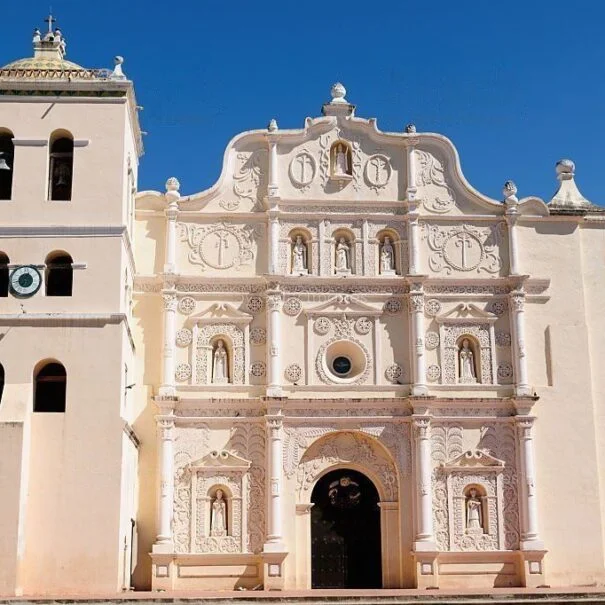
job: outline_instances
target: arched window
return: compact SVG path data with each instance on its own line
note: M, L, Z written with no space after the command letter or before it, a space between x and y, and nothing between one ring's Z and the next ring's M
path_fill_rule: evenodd
M71 296L73 283L73 270L72 265L73 261L70 255L65 252L53 252L46 257L46 269L45 273L46 279L46 296Z
M13 167L14 165L14 154L13 135L5 131L0 131L0 200L10 200L12 196Z
M0 297L7 297L9 289L9 258L4 252L0 252Z
M71 200L72 191L73 169L73 152L74 146L73 139L69 133L62 132L51 135L50 148L49 181L49 199L55 201L67 201Z
M4 368L1 363L0 366L0 405L2 402L2 400L5 382L5 373Z
M49 362L42 365L35 374L34 408L34 412L65 412L66 402L66 371L63 365L57 362Z

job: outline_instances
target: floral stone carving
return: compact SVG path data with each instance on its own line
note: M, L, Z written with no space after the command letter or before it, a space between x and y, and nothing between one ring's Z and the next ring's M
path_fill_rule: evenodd
M180 363L176 368L175 372L175 376L178 381L182 382L186 381L190 379L192 374L192 369L190 363Z
M389 365L385 371L385 376L388 381L392 383L398 383L401 378L402 378L403 374L403 370L401 366L397 364Z
M183 329L178 330L176 334L176 344L181 347L185 347L190 345L192 341L192 331L186 328L181 328Z
M253 345L258 346L266 344L266 329L259 327L255 327L250 330L250 341Z
M290 316L297 316L302 310L302 304L300 299L293 297L289 297L284 301L283 306L284 313Z
M420 196L424 201L424 206L428 211L440 214L448 213L454 206L455 202L453 194L444 177L444 168L441 162L433 155L423 150L416 149L415 152L417 160L417 183L419 188L423 190Z
M299 365L294 363L287 366L285 370L285 376L287 380L293 383L296 383L300 381L302 377L302 369Z
M196 300L191 297L184 297L179 301L178 306L179 310L181 313L189 315L195 310L196 306Z
M441 370L439 366L434 364L432 364L428 366L426 371L427 379L432 382L436 382L440 378L441 374Z
M266 367L264 362L257 361L251 364L250 369L250 374L255 377L261 377L265 376L266 371Z
M317 334L321 335L325 335L331 330L332 326L332 322L326 317L320 317L315 320L314 325L314 329Z
M246 302L246 309L251 313L255 315L262 311L264 307L264 301L260 296L254 295L253 296L249 296Z
M435 299L430 299L425 302L425 314L430 317L433 317L437 315L441 312L442 306L439 300Z
M425 336L425 345L428 350L432 350L438 347L440 342L440 338L438 332L428 331Z

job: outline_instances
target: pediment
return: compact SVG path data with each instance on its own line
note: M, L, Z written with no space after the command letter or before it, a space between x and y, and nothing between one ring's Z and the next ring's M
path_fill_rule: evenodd
M442 464L442 468L449 471L462 470L501 470L505 467L505 462L492 456L484 450L469 450Z
M213 450L205 456L189 465L191 470L210 470L215 471L218 469L225 471L238 471L245 472L250 468L251 462L226 450Z
M358 300L351 296L347 295L338 295L326 302L311 308L304 310L305 314L309 316L315 316L319 315L328 316L337 316L346 315L351 317L356 316L378 316L382 314L382 310L378 309Z
M230 303L213 303L210 307L198 314L193 315L189 317L186 323L190 325L199 324L204 324L220 322L225 322L241 324L248 324L253 320L252 316L237 309Z
M498 317L494 314L481 309L474 304L470 303L460 303L454 308L444 314L440 315L435 318L438 323L466 323L470 320L475 322L490 323L494 323Z

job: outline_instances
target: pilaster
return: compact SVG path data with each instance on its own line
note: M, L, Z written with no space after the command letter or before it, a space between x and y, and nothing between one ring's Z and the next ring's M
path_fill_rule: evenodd
M413 371L412 395L417 396L428 395L428 387L426 383L424 335L424 295L422 283L417 283L410 284L409 303L412 351L412 373Z
M269 290L266 295L267 329L267 343L268 341L267 353L268 357L267 364L268 371L267 376L267 397L280 397L282 394L282 376L280 350L281 344L281 321L282 293L277 290Z
M514 290L509 295L509 303L512 335L513 355L515 367L515 394L519 396L526 396L531 394L531 389L528 380L526 353L525 340L526 342L524 309L525 303L525 293L521 290Z

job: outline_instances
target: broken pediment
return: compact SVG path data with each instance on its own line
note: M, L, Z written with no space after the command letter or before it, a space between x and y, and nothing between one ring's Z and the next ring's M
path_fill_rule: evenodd
M438 323L468 323L469 320L473 320L483 322L493 323L498 319L495 314L483 310L471 303L460 303L455 308L444 314L440 315L435 318Z
M223 322L241 324L248 324L253 320L252 316L242 312L237 309L232 305L228 303L214 303L209 308L198 314L189 317L186 323L190 325Z
M495 471L504 470L505 462L492 456L484 450L469 450L442 464L442 468L449 471L460 470L491 470Z
M310 309L305 309L305 314L309 316L314 316L318 315L327 316L337 316L346 315L350 317L359 316L377 316L382 314L382 310L378 309L358 300L351 296L347 295L338 295L328 301Z
M226 450L213 450L205 456L189 465L190 469L199 471L208 470L215 471L219 469L223 471L237 471L244 472L250 468L251 462Z

